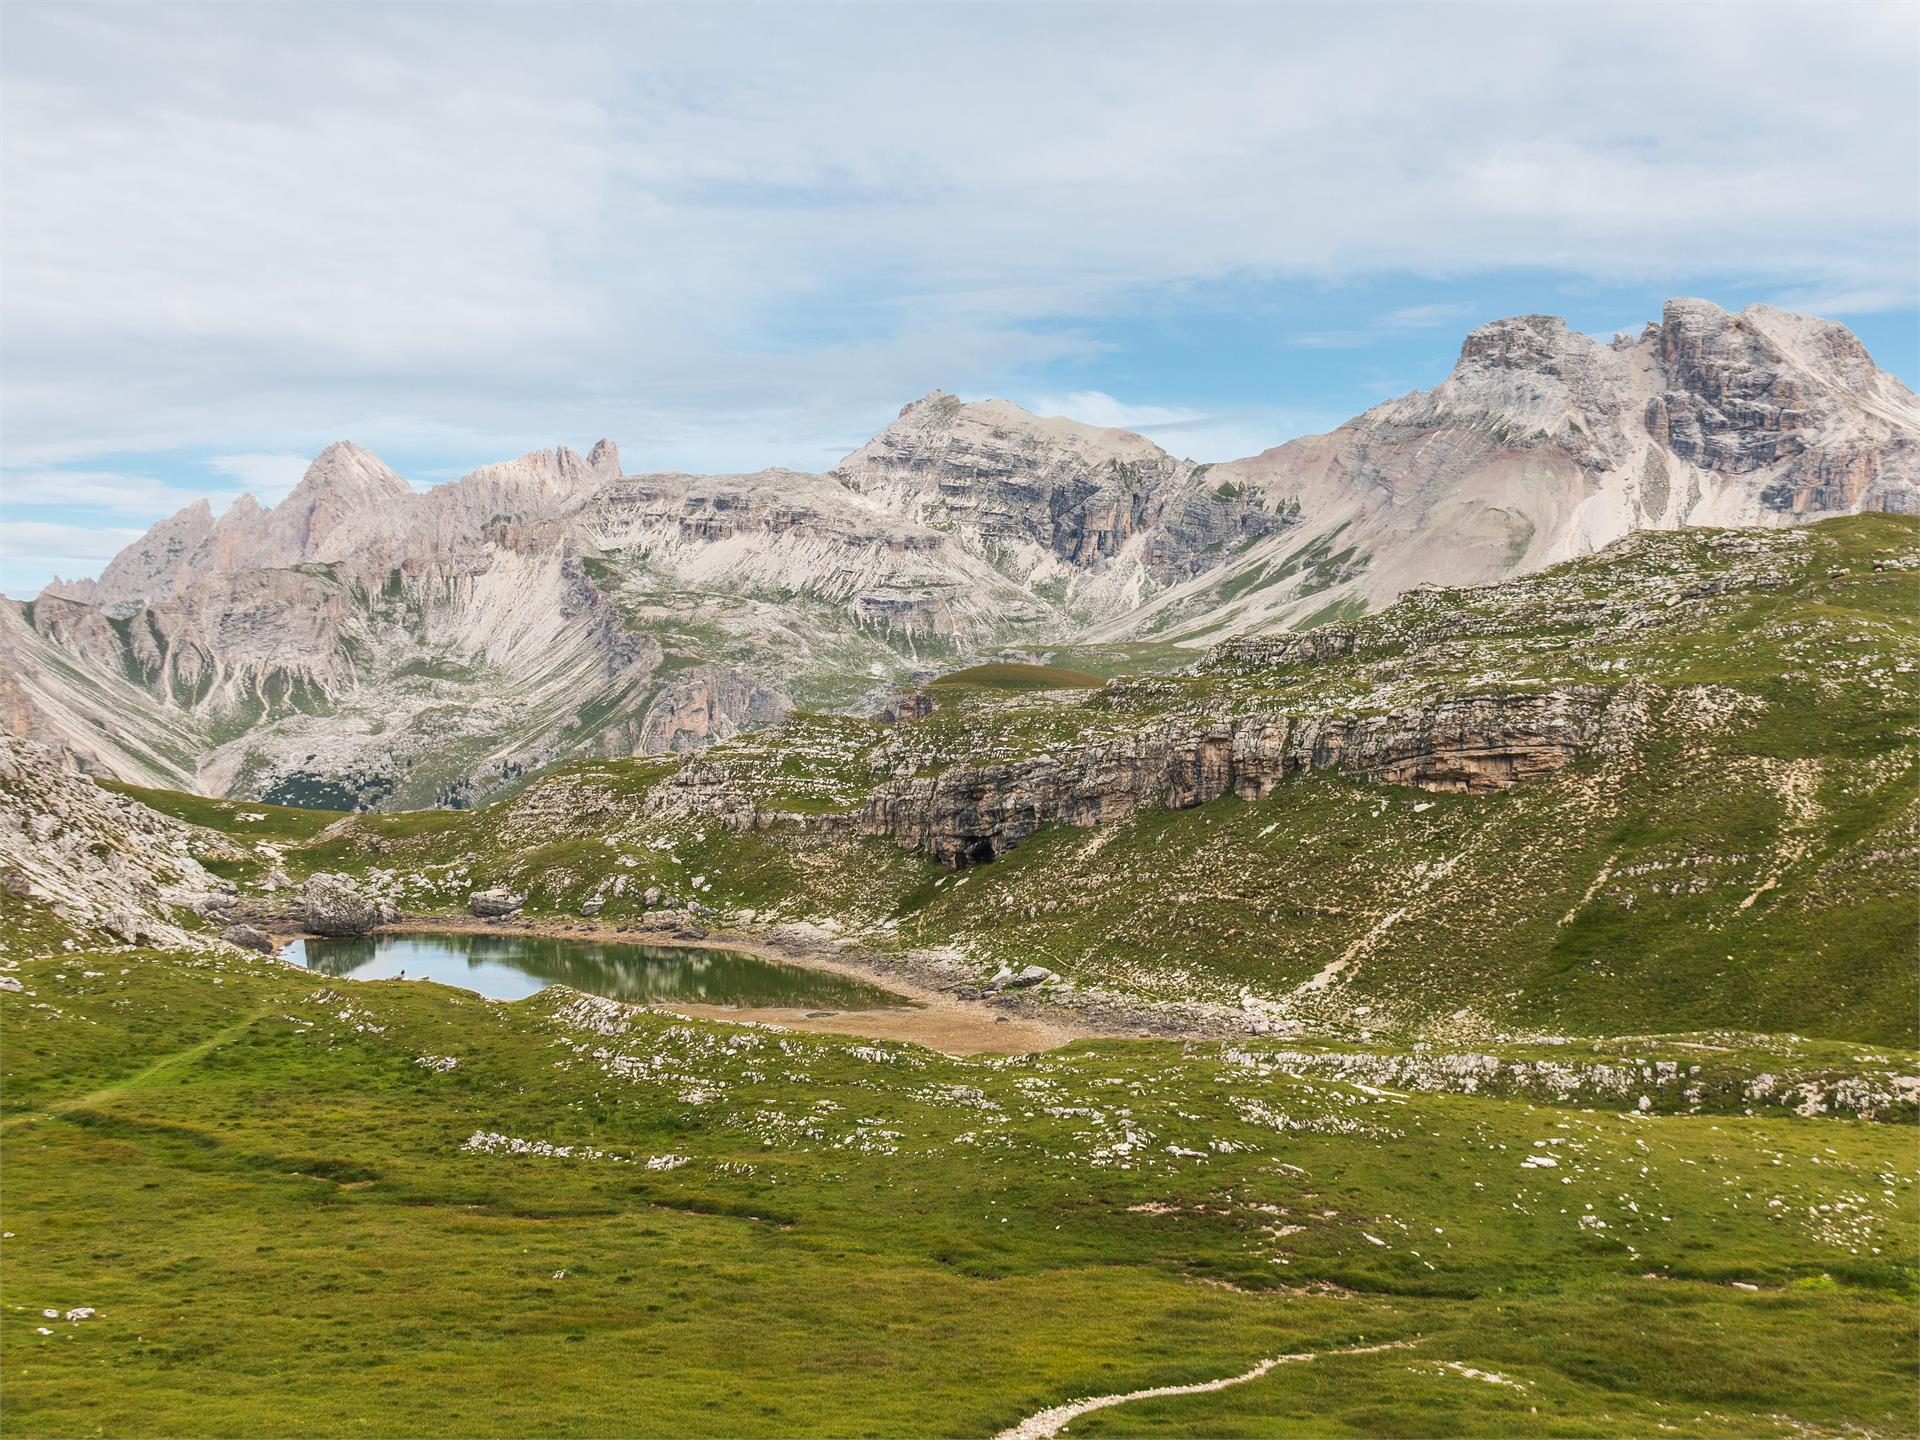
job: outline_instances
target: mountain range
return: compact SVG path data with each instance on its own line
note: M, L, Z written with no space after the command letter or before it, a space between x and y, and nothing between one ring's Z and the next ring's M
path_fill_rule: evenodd
M1601 342L1545 315L1506 319L1473 330L1443 384L1375 407L1338 429L1223 464L1177 459L1143 436L932 392L826 473L626 474L614 444L534 452L422 492L353 443L329 445L286 499L267 509L244 496L217 518L203 500L156 525L91 580L53 582L33 601L0 603L0 710L10 733L57 746L99 775L220 795L351 809L472 803L563 757L690 751L807 709L871 712L905 684L976 659L1012 654L1092 667L1176 668L1228 636L1312 628L1377 610L1414 588L1487 584L1587 553L1635 530L1787 524L1857 511L1920 512L1920 398L1879 368L1845 327L1757 305L1737 313L1682 298L1639 335Z

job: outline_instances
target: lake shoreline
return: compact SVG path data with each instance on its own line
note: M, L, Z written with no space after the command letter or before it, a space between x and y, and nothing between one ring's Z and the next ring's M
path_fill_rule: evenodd
M1158 1006L1076 989L1012 990L965 996L955 991L981 983L972 969L925 954L883 955L794 926L749 932L692 927L683 919L643 924L606 924L579 917L484 918L462 915L408 915L373 929L371 935L474 934L732 951L783 964L863 981L903 998L911 1008L864 1010L715 1005L663 1000L642 1002L647 1008L697 1019L770 1025L803 1032L849 1035L918 1044L953 1056L1038 1053L1088 1039L1216 1040L1247 1032L1226 1007ZM277 945L309 936L297 931L272 935Z

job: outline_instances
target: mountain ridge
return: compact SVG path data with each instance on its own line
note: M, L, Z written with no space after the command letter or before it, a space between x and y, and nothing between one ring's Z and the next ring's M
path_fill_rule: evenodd
M1485 584L1589 552L1639 528L1793 523L1858 510L1920 511L1920 398L1880 370L1846 327L1757 305L1733 315L1703 300L1674 299L1639 336L1599 341L1548 315L1515 316L1474 328L1441 384L1375 406L1341 427L1221 464L1180 459L1137 433L930 391L824 474L778 469L737 476L625 473L614 442L533 451L420 492L355 443L330 444L277 506L242 498L216 519L203 500L158 523L91 580L55 582L34 601L0 608L0 645L13 663L0 695L10 732L62 746L91 768L141 782L340 806L467 802L565 755L694 748L805 707L868 710L916 676L998 652L1115 645L1174 664L1231 635L1310 627L1371 612L1419 585Z

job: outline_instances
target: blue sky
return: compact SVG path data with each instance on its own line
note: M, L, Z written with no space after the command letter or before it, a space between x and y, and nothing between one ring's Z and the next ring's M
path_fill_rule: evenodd
M111 6L15 2L0 21L0 587L29 594L52 574L94 573L120 542L197 496L278 498L329 440L355 438L421 485L536 446L616 438L628 469L824 467L932 387L1143 429L1177 453L1222 460L1338 423L1374 402L1442 379L1472 324L1542 310L1598 335L1640 327L1673 294L1776 303L1843 320L1909 385L1918 381L1915 11L1903 6L762 6Z

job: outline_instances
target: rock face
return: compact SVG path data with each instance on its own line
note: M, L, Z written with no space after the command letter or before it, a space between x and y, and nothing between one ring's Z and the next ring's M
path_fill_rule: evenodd
M227 943L265 954L275 954L276 947L271 937L251 926L243 924L235 924L222 931L220 938Z
M43 904L76 925L129 941L192 949L206 948L208 939L177 924L175 916L211 894L226 894L232 887L204 868L200 859L233 858L237 852L223 838L174 821L141 804L105 790L81 774L67 755L15 737L0 736L0 888L15 899Z
M793 707L784 695L740 672L716 666L702 666L664 685L650 707L640 727L641 747L649 752L685 753L731 738L744 730L763 728L783 720Z
M1041 419L999 400L970 405L938 390L903 408L897 421L831 472L842 484L918 521L958 532L997 555L1012 573L1065 573L1059 563L1082 568L1131 555L1148 570L1190 571L1213 545L1279 528L1279 520L1236 496L1202 492L1202 467L1176 459L1140 435L1059 418Z
M1582 687L1540 695L1475 696L1377 716L1255 716L1167 730L1066 755L979 767L955 767L933 777L883 785L866 803L857 822L861 832L887 836L956 866L989 860L1013 848L1050 820L1084 827L1117 820L1153 804L1185 809L1229 794L1255 801L1291 775L1326 769L1432 791L1485 793L1555 772L1585 753L1621 743L1637 730L1644 712L1641 696Z
M503 888L495 888L476 892L470 896L468 906L469 912L476 917L491 918L505 917L516 913L525 903L526 897Z
M350 936L368 933L385 919L378 904L361 893L348 877L319 872L308 878L301 891L305 927L314 934L325 936Z
M1488 793L1557 772L1584 755L1609 752L1627 745L1646 726L1647 696L1642 690L1574 687L1543 693L1474 695L1371 716L1260 714L1159 727L1111 742L996 765L954 765L932 776L883 782L853 814L818 817L764 813L721 771L691 763L650 793L648 804L659 812L708 816L741 830L778 821L838 827L892 839L957 868L993 860L1052 822L1084 827L1117 821L1155 804L1184 809L1228 795L1257 801L1290 776L1324 770L1436 792Z
M89 769L145 783L342 809L472 803L562 757L689 751L777 721L795 706L866 713L916 675L1008 647L1137 639L1188 641L1294 628L1324 633L1423 584L1482 585L1584 553L1636 529L1790 523L1840 511L1920 509L1920 402L1839 326L1758 306L1733 315L1700 300L1673 300L1642 335L1602 343L1549 316L1519 316L1474 329L1443 384L1378 406L1336 431L1214 466L1173 457L1142 436L932 392L823 476L779 469L744 475L624 474L614 445L539 450L420 493L358 446L330 445L280 505L188 506L116 556L97 580L57 582L31 603L0 602L0 722L8 732L67 750Z

